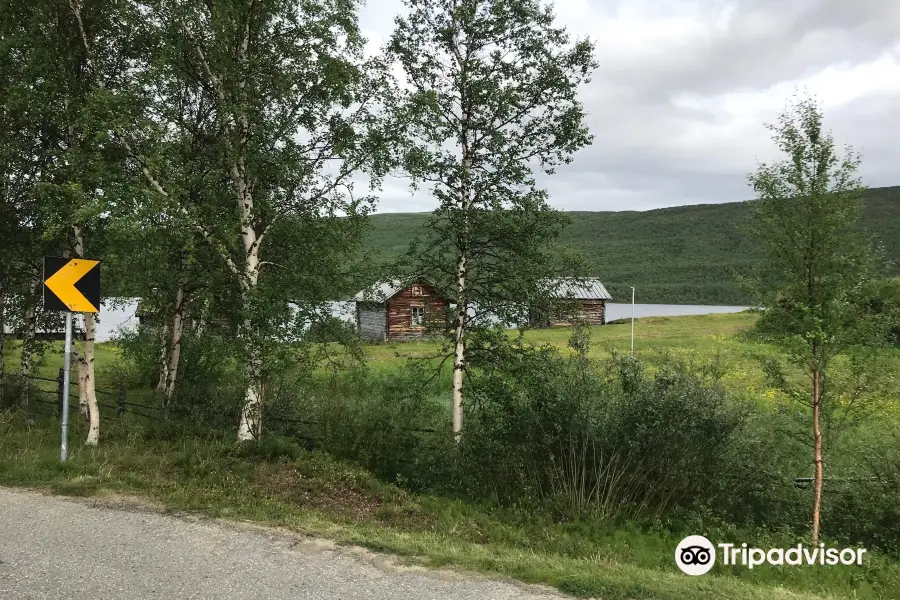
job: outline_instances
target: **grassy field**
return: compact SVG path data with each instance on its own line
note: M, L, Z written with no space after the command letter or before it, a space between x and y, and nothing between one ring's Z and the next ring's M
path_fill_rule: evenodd
M749 300L735 281L735 273L744 273L761 258L758 244L741 229L749 221L751 204L747 202L684 206L645 211L593 212L571 212L572 223L562 232L559 242L565 247L580 251L589 263L592 275L600 277L615 299L630 297L630 285L638 288L639 302L656 303L747 304ZM887 257L898 267L900 263L900 187L886 187L867 190L863 224L885 247ZM386 259L397 257L407 250L409 242L418 232L428 215L423 213L408 214L381 214L372 216L367 246L376 250Z
M772 354L775 350L769 346L746 339L743 335L756 321L758 316L750 312L668 317L648 317L635 320L634 351L636 357L649 364L659 364L669 356L700 361L719 360L724 371L723 381L734 388L749 391L762 397L771 397L772 392L765 384L763 373L756 356ZM435 342L423 341L374 345L366 346L367 362L375 368L391 369L403 358L422 358L435 355L441 347ZM596 359L607 357L611 352L628 353L631 347L631 321L590 328L591 346L589 357ZM528 331L525 335L526 342L537 345L548 344L569 352L567 344L572 332L567 328L552 328ZM900 358L897 363L900 370Z
M70 462L58 462L58 422L52 418L29 420L20 412L0 413L0 484L42 489L52 493L105 499L115 504L127 497L151 510L174 511L288 527L294 531L395 554L410 563L460 568L549 584L576 596L610 599L779 599L900 598L900 564L874 551L865 567L732 568L719 565L706 577L686 577L673 563L674 548L686 533L706 535L710 539L747 541L760 546L796 545L794 536L760 530L740 530L711 518L698 517L687 523L612 524L601 521L557 522L533 513L408 492L354 465L319 451L309 452L290 440L272 437L258 444L236 446L230 432L201 439L181 436L177 430L163 424L153 425L133 415L105 420L101 447L92 450L74 443ZM718 357L724 366L726 384L765 401L769 393L753 355L773 350L749 340L742 334L757 318L751 313L639 319L635 329L635 355L651 363L670 353L705 361ZM438 348L433 341L365 346L369 365L377 369L392 369L405 357L430 357ZM611 350L629 351L630 325L616 324L592 329L593 355L600 359ZM118 360L118 349L105 343L98 350L100 385L116 387L108 366ZM570 330L558 329L528 332L528 342L565 347ZM58 349L52 348L39 370L51 376L62 363ZM77 417L72 424L72 439L82 439L84 426ZM11 366L18 359L12 346L5 359ZM900 368L900 355L892 357Z

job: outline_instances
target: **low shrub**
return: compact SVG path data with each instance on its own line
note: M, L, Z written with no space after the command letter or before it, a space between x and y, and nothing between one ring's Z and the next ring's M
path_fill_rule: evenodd
M884 419L876 425L870 425L864 430L854 432L851 445L845 449L842 463L831 471L836 474L836 481L827 485L833 493L826 495L823 514L823 523L830 535L851 543L858 543L900 556L900 433L900 422L895 419Z
M426 378L420 369L412 364L396 372L380 373L360 370L341 374L326 381L307 377L290 383L282 382L272 389L266 411L267 427L311 442L337 456L353 460L380 476L389 480L400 479L409 487L418 488L425 487L440 478L430 471L446 446L447 420L441 417L448 412L429 392Z
M584 340L572 339L577 354L568 358L551 348L530 348L513 343L502 350L494 349L492 360L483 362L469 393L473 401L459 451L468 473L459 475L469 494L491 497L504 504L536 501L548 504L563 518L595 515L619 518L656 515L674 506L692 507L698 505L712 480L730 468L724 458L744 417L707 369L673 361L654 373L632 357L614 356L603 365L587 360Z

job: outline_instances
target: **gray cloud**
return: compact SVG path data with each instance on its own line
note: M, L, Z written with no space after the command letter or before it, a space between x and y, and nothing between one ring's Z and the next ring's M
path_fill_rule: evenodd
M794 89L829 68L846 69L868 64L893 50L895 64L900 63L900 3L881 0L692 0L620 0L616 5L599 0L557 0L559 18L577 35L588 35L597 42L600 67L581 95L595 139L571 164L538 181L550 190L553 205L566 210L639 210L674 205L743 200L752 196L745 178L758 162L776 157L763 123L772 121ZM860 84L835 76L810 88L825 105L825 119L840 145L847 141L863 153L862 176L871 187L900 183L894 173L900 154L892 135L893 124L900 124L900 82L870 80L859 94L847 94L846 87ZM386 182L378 210L384 212L424 210L433 206L425 191L409 195L402 180ZM383 1L363 14L363 27L386 39L399 4Z

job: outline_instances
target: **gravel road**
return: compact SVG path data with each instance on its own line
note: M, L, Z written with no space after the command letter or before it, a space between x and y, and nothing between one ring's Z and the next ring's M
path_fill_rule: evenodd
M144 510L111 508L84 501L54 497L31 492L0 488L0 597L4 600L63 600L211 599L420 600L558 600L562 597L544 589L443 571L398 567L387 557L262 528L161 515Z

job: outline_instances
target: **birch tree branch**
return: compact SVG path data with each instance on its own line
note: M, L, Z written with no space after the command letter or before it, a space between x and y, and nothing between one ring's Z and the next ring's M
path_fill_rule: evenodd
M180 202L174 201L178 211L187 219L189 224L217 251L228 267L238 277L242 287L246 286L239 269L227 252L215 239L210 232L194 219ZM128 154L139 166L144 177L155 191L165 198L171 200L171 196L158 180L154 177L146 163L139 157L125 136L118 128L113 128L114 135L123 146ZM92 52L87 37L82 20L79 0L67 0L77 24L80 38L86 54L89 69L93 70ZM212 72L199 45L195 41L195 48L208 75L216 88L220 98L224 103L224 95L219 81ZM95 74L95 82L101 89L106 90L105 82ZM186 34L194 40L187 28L184 28Z
M188 222L220 255L230 270L236 275L238 275L243 285L243 279L240 277L241 273L237 266L227 252L221 245L217 243L213 235L204 227L194 219L183 205L179 202L175 200L174 204L179 212L186 218ZM173 200L171 196L158 180L153 175L144 161L139 157L130 144L124 137L117 135L129 156L138 164L144 177L155 191L168 200Z

